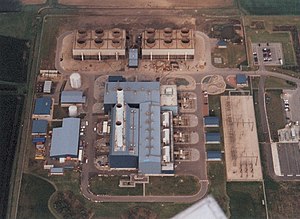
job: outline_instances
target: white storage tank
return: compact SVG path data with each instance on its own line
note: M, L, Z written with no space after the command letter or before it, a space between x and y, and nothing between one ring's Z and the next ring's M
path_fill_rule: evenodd
M78 114L77 106L73 105L71 105L71 107L70 105L68 109L69 111L69 116L72 117L76 117Z
M77 89L81 87L81 75L78 73L72 73L70 76L70 82L71 86L73 89Z

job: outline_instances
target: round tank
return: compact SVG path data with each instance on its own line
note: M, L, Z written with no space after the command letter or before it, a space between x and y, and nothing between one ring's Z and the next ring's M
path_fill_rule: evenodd
M77 89L81 87L81 75L78 73L72 73L70 76L70 82L71 86L73 89Z
M72 117L76 117L78 114L77 106L73 105L71 105L71 107L70 105L68 109L69 113L69 116Z

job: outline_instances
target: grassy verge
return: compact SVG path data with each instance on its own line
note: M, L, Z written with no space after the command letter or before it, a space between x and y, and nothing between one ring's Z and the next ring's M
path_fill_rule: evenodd
M277 132L278 129L284 128L285 124L285 118L283 109L282 104L282 100L280 96L282 92L281 90L269 90L266 94L269 98L270 96L270 101L268 101L266 106L270 130L271 134L271 139L272 137L273 141L278 141L278 137Z
M191 176L176 176L174 177L150 177L150 181L149 184L146 184L146 195L190 195L194 194L198 192L200 188L198 181L195 177Z
M51 184L42 179L36 177L32 175L24 174L22 184L20 197L18 214L18 218L54 218L50 212L48 208L48 201L50 197L55 190Z
M265 88L268 89L293 89L297 88L297 87L296 83L278 78L274 77L267 77L265 83ZM254 77L252 80L252 85L254 89L258 89L259 81L259 77Z
M122 177L117 176L101 177L96 176L90 179L90 191L94 193L94 194L105 195L143 195L143 191L142 184L137 184L135 188L125 188L119 187L119 182L121 178Z
M265 212L265 208L262 204L263 197L262 182L232 182L227 184L227 192L230 199L230 205L231 217L232 219L237 218L266 218Z
M228 209L229 203L229 199L227 195L226 188L226 181L225 164L222 162L209 162L208 165L208 174L210 183L209 192L216 200L226 214L229 215L229 207Z

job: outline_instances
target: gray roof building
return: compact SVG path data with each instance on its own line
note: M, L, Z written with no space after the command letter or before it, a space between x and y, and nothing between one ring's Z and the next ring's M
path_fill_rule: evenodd
M221 161L222 157L222 155L221 151L207 151L207 160L210 161Z
M80 119L78 118L64 118L63 120L62 127L53 129L50 152L50 157L54 157L58 158L63 157L78 157L79 132L80 126Z
M83 96L83 92L81 91L63 91L61 95L61 104L70 104L74 103L83 104L86 102L86 98L87 97Z
M205 134L206 142L207 143L212 143L210 144L216 143L220 143L220 133L216 132L212 132L214 133L207 133Z
M161 174L161 159L160 124L160 86L159 82L108 82L105 87L104 104L106 110L111 112L112 117L112 121L110 145L110 166L113 168L138 168L139 172L143 174ZM122 130L118 129L117 117L121 118L126 117L118 124L122 124ZM121 147L119 142L123 142ZM118 95L117 89L120 91ZM117 109L119 104L120 109Z
M35 102L34 113L32 114L37 115L50 115L51 109L52 101L51 97L44 97L40 98L37 98Z
M134 48L133 49L129 49L129 58L128 67L137 68L138 66L138 49Z
M219 122L220 124L219 117L209 116L205 117L204 118L204 125L207 127L219 127Z

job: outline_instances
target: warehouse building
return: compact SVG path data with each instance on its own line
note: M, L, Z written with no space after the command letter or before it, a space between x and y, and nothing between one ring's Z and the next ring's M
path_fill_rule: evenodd
M206 144L219 144L220 142L220 133L214 132L212 133L205 133L205 136Z
M52 106L53 102L51 98L52 97L40 97L42 98L38 98L35 100L35 104L33 114L33 119L40 119L51 120L52 118L52 111L53 107Z
M89 30L81 29L75 31L74 35L73 48L72 50L73 58L79 60L88 60L92 59L100 61L106 59L123 59L125 56L125 51L126 35L125 30L123 30L116 28L109 30L105 30L101 28L98 28L94 30Z
M221 151L207 151L207 161L221 161L222 159L222 155Z
M32 127L32 135L46 135L47 133L48 121L46 120L33 120Z
M83 94L83 91L63 91L61 94L61 106L63 107L67 107L71 105L81 105L85 103L86 102L86 98Z
M175 85L161 85L160 88L161 111L172 111L173 115L178 115L178 107L177 90L177 86Z
M159 82L107 82L105 86L104 105L105 112L110 114L111 118L110 146L109 163L111 168L116 169L138 169L138 173L149 175L174 174L174 161L172 153L173 149L168 141L168 148L165 147L162 156L162 146L161 137L163 129L161 122L160 87Z
M206 116L208 117L204 117L204 126L207 127L219 127L219 122L220 124L219 117L211 116Z
M62 127L53 129L52 140L51 139L50 157L53 158L59 158L61 162L64 162L64 159L75 159L75 161L78 157L79 135L80 123L80 119L78 118L64 118L63 120Z
M194 30L186 28L179 29L166 28L162 30L157 30L153 28L149 28L142 33L142 59L168 59L166 60L174 59L183 59L185 60L194 58L195 49L194 46Z

